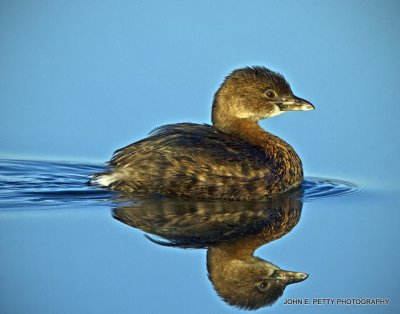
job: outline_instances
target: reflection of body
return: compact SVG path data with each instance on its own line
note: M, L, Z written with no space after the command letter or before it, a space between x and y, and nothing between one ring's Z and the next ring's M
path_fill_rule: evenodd
M301 281L308 277L305 273L282 271L276 266L253 255L255 250L262 245L281 237L290 231L299 221L302 206L300 191L296 191L289 194L285 194L264 201L242 202L219 202L215 201L193 202L179 200L175 201L167 199L153 200L144 200L135 205L114 209L113 214L115 218L127 224L144 231L163 238L165 240L157 240L149 237L152 241L162 245L187 248L208 248L207 257L207 265L209 276L218 294L229 304L247 309L254 309L271 304L279 298L288 284Z
M269 118L290 110L310 110L314 108L310 103L293 95L290 86L282 76L263 67L238 69L227 77L215 95L212 112L213 126L185 123L168 125L158 128L147 138L116 151L110 163L110 171L95 175L91 182L116 190L141 194L158 194L196 198L217 198L237 200L258 199L282 193L300 185L303 177L301 160L291 146L279 138L263 130L258 124L259 119Z

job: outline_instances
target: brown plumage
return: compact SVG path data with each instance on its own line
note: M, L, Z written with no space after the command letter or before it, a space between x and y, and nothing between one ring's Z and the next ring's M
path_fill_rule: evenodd
M249 310L271 305L281 296L288 285L305 280L308 275L302 272L289 271L281 269L272 263L254 255L256 250L263 245L282 237L293 229L299 221L301 214L303 192L301 188L263 200L222 202L217 200L194 200L167 198L137 198L133 205L131 196L121 195L118 199L118 207L113 210L113 217L126 224L150 234L147 238L156 243L164 246L186 248L207 248L207 265L208 277L219 296L230 305Z
M238 200L260 199L282 193L300 185L303 179L302 162L291 146L279 138L265 131L258 125L258 121L291 110L310 110L314 108L310 103L293 95L289 85L281 75L262 67L248 67L233 71L225 80L215 95L212 110L212 118L213 126L188 123L182 123L163 126L155 130L146 138L116 151L109 164L110 170L104 173L94 175L91 182L99 185L106 186L114 190L139 194L159 194L171 196L197 198L212 198Z

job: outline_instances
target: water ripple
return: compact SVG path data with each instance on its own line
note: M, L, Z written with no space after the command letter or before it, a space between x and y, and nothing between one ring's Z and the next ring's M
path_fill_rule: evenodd
M359 191L356 185L350 182L345 181L341 180L324 178L314 177L306 177L302 185L304 190L303 201L310 201L323 198L341 196L354 193Z
M114 200L117 193L97 188L87 184L90 175L103 170L105 166L101 164L88 164L68 162L57 162L22 160L6 160L0 160L0 209L4 210L31 209L45 209L65 207L87 207L93 206L97 207L102 205L109 206L115 205ZM322 198L345 195L356 192L357 188L354 184L345 181L322 178L307 177L304 181L303 186L304 190L303 201L311 201Z

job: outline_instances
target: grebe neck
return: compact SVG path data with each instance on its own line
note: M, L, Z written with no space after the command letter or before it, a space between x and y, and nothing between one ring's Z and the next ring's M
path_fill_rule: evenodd
M244 119L236 119L223 124L223 128L219 128L220 130L230 134L256 147L265 153L266 156L269 163L269 168L273 177L276 178L280 178L273 186L273 187L269 193L271 195L281 193L299 185L303 179L303 175L302 164L300 159L293 148L283 140L276 136L266 131L260 127L256 120ZM218 129L218 125L213 124Z
M214 127L226 133L233 135L246 142L251 144L264 150L268 150L272 148L271 141L278 141L283 142L279 138L268 132L259 126L258 121L242 118L238 118L231 121L227 121L222 125L215 123Z

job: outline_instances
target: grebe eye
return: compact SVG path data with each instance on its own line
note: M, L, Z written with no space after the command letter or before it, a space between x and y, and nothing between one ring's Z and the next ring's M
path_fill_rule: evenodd
M265 93L265 94L268 98L272 99L277 97L277 95L275 91L271 89L268 89Z
M267 283L266 282L262 282L258 284L258 289L262 291L265 291L267 287Z

